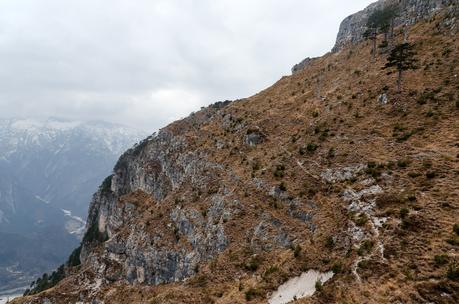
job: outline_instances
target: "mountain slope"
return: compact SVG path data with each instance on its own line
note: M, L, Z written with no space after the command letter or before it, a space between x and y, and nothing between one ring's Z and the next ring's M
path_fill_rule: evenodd
M113 176L103 184L91 203L86 236L82 244L81 266L68 269L68 276L54 287L40 294L19 299L13 303L40 303L45 299L51 303L82 301L102 303L277 303L273 297L277 288L290 279L313 270L321 272L323 283L313 282L313 296L301 299L297 303L458 303L458 238L456 225L459 211L458 163L459 95L457 3L440 11L429 20L417 22L410 27L408 40L415 45L420 68L405 73L402 92L398 94L395 88L395 74L382 70L387 56L385 49L372 60L370 43L365 41L311 61L292 76L284 77L271 87L247 99L213 105L172 124L125 153L114 168ZM402 28L396 28L393 43L402 42L405 36Z

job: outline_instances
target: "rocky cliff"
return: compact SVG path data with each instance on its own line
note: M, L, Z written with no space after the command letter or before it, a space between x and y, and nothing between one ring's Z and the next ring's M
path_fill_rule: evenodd
M119 159L112 176L104 181L92 201L81 253L81 266L67 268L66 278L53 288L39 294L19 299L14 303L284 303L305 296L297 303L454 303L458 301L458 241L457 213L459 206L457 183L458 73L459 43L456 20L452 24L449 11L442 10L429 22L421 21L411 26L410 42L414 43L421 68L406 73L402 92L397 94L394 75L381 70L387 55L379 53L373 61L369 55L370 45L359 43L309 62L304 68L252 97L232 102L217 103L168 126L127 152ZM312 286L312 290L304 290L292 283L312 276L305 286ZM404 32L396 28L394 40L403 42Z
M347 45L357 43L363 40L363 35L367 28L366 26L369 16L376 10L392 5L397 7L397 16L394 20L394 26L411 25L423 19L429 18L433 16L443 8L457 4L456 0L380 0L380 1L373 3L363 10L346 18L341 23L333 51L336 52L342 49Z

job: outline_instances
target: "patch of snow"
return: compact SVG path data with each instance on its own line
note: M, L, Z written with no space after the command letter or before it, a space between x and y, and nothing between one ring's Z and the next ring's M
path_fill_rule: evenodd
M71 211L70 210L60 209L63 211L65 218L69 218L65 224L65 228L69 234L74 234L78 236L78 237L82 237L82 236L84 232L86 223L82 218L77 216L73 216Z
M37 195L35 195L35 198L40 201L46 204L49 204L50 202L44 199Z
M73 129L81 125L83 123L79 121L64 121L52 120L48 120L46 126L48 128L54 130L58 130L63 131Z
M23 120L18 120L14 121L11 125L12 128L19 130L31 130L41 128L43 127L43 123L39 121L31 119L21 119Z
M334 274L333 272L321 273L317 271L313 270L309 270L308 272L304 272L301 276L296 277L289 280L285 283L278 287L277 291L273 293L268 302L270 304L285 304L297 299L312 296L316 290L316 282L320 281L322 284L332 278Z
M61 209L63 212L65 216L71 216L72 215L71 211L63 209Z

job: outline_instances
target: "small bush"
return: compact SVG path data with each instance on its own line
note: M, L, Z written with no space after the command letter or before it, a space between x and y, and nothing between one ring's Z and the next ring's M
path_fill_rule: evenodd
M319 140L324 141L329 135L329 129L326 129L322 130L322 131L319 137Z
M408 175L410 178L415 178L421 176L421 173L417 172L409 172Z
M293 250L294 257L297 258L300 256L301 252L302 249L300 245L297 244L297 245L292 248Z
M316 151L318 147L317 145L313 143L308 143L310 144L307 144L306 148L308 152L312 152Z
M397 162L397 166L400 168L405 168L409 166L409 162L406 160L398 160Z
M409 210L406 208L401 208L400 211L400 217L401 219L405 219L408 215L409 214Z
M331 269L334 274L340 273L342 270L342 264L339 262L335 262L337 263L334 263Z
M285 183L286 182L281 182L279 186L279 190L283 191L287 191L287 187Z
M363 241L359 249L358 250L358 254L361 256L366 255L364 254L368 253L372 250L374 246L374 242L370 240L366 240L364 241Z
M253 256L247 264L246 262L245 269L253 272L257 271L261 263L261 261L259 257L255 256L254 258Z
M454 224L453 227L453 232L457 235L459 236L459 224Z
M112 179L113 175L109 175L111 176L106 177L102 183L100 187L100 191L103 193L110 193L111 191Z
M328 159L329 158L332 158L336 156L336 150L334 148L330 148L327 154Z
M458 239L453 237L454 238L449 238L446 242L451 245L455 246L459 246L459 241Z
M328 236L326 239L325 243L325 247L329 248L330 249L334 248L335 244L334 238L332 236Z
M279 269L277 266L271 266L265 271L264 276L267 276L280 270Z
M374 162L368 162L367 167L365 170L365 174L366 173L374 178L380 177L382 173L382 169L384 168L384 165L379 165Z
M277 165L273 173L274 176L278 178L284 177L285 173L285 166L283 165Z
M431 171L430 171L426 173L426 178L431 179L435 178L436 174L435 172Z
M260 291L254 288L249 288L245 293L245 297L247 301L251 301L256 298L261 296L263 294Z
M447 264L449 259L448 260L448 255L444 254L440 254L442 255L435 255L434 257L434 261L437 266L441 266Z
M431 91L426 90L420 95L417 101L418 103L422 105L427 103L427 102L431 100L435 100L435 93Z
M320 292L321 290L322 292L323 286L323 285L320 279L315 282L315 287L316 291Z
M80 246L74 250L69 257L67 262L67 266L72 267L77 266L81 264L80 258L81 250L81 246Z
M368 216L365 214L361 214L355 221L356 225L359 226L364 226L368 221Z
M459 280L459 260L455 259L449 263L447 273L447 278L451 280Z
M385 48L389 46L387 45L389 45L387 40L386 40L382 42L377 46L380 48Z
M367 269L369 265L369 262L367 260L363 260L359 262L357 266L362 269Z

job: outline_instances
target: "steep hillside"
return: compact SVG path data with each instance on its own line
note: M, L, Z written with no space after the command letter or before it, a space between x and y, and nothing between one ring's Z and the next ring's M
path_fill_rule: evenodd
M458 13L456 3L409 27L409 35L400 27L395 28L391 44L402 42L406 36L417 52L418 69L404 73L402 93L395 92L396 74L383 69L389 50L382 47L373 61L371 54L371 42L363 41L311 61L295 74L281 79L271 87L247 99L215 104L170 125L127 152L119 159L112 176L103 183L91 202L86 235L81 246L81 266L67 268L67 277L54 287L39 294L19 299L13 303L212 303L286 303L300 280L309 288L296 303L458 303L459 195L459 64ZM297 281L288 281L301 275Z

